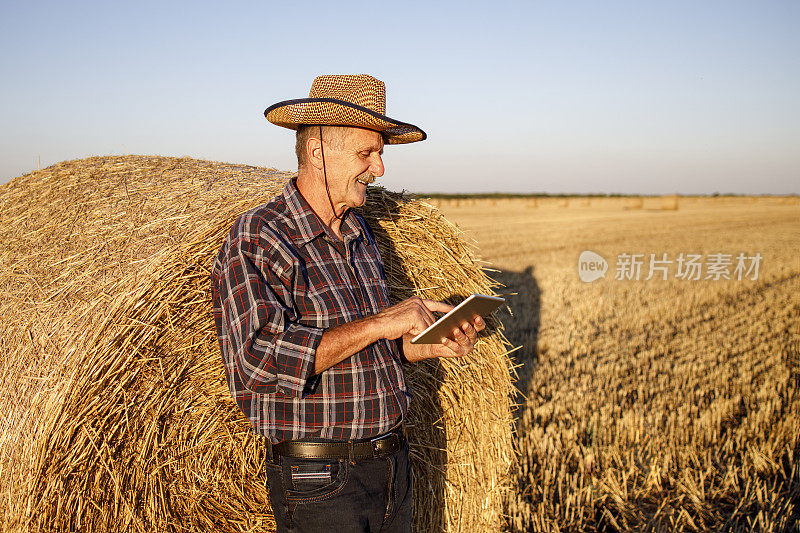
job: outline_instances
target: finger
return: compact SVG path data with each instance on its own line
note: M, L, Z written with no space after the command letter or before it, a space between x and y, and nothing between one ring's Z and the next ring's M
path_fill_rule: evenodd
M442 338L442 347L447 349L447 351L443 351L437 350L441 357L460 357L466 353L461 345L452 340L448 338Z
M454 328L452 333L454 341L463 347L468 347L470 342L468 336L459 328Z
M474 345L477 341L477 332L470 323L464 322L461 326L461 328L464 333L469 339L470 343Z
M481 331L486 328L485 327L485 322L482 318L482 317L476 315L473 319L473 326L477 332Z
M413 309L417 312L418 316L423 317L424 322L426 323L426 327L435 322L435 317L424 302L427 301L417 297L413 297L408 300L413 304Z
M426 321L429 321L428 324L429 325L435 322L436 318L433 314L427 307L425 304L419 306L420 311L421 311L426 318Z
M425 305L421 303L421 298L413 297L397 305L404 317L402 318L410 320L410 325L408 331L411 335L416 335L426 330L429 326L435 322L435 318Z
M428 310L434 312L448 312L454 308L454 306L442 302L431 300L424 299L420 299Z

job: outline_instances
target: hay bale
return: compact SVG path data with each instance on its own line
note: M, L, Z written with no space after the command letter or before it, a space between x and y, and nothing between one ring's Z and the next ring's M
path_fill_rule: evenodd
M642 209L644 203L642 197L630 197L626 199L626 202L622 209L633 210Z
M272 531L274 526L267 498L262 451L228 392L211 313L210 264L236 216L279 193L289 175L269 169L176 158L129 156L92 158L66 162L13 179L0 188L0 348L0 400L5 407L0 422L0 531ZM458 360L430 361L406 368L415 397L409 419L412 461L415 469L415 531L484 531L500 529L503 502L510 489L508 470L512 460L511 367L500 325L495 322L472 356ZM372 187L363 213L374 226L384 259L393 302L414 294L453 302L470 292L491 293L492 282L475 263L474 252L436 209L407 196Z
M660 210L678 210L678 197L677 193L672 195L662 195L660 199Z

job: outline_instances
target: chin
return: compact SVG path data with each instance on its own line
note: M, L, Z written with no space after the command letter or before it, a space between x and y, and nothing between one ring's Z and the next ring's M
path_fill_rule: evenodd
M362 207L366 202L366 191L363 196L358 196L354 197L352 202L350 203L350 207Z

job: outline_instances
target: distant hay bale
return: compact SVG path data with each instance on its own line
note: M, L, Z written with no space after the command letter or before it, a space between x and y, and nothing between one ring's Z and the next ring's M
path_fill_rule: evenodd
M672 194L674 195L662 195L660 201L660 206L661 210L678 210L678 195Z
M643 197L629 197L626 201L624 208L630 210L643 209Z
M535 198L530 198L526 200L526 204L525 204L527 208L536 208L538 207L538 203L537 198L533 197Z
M264 453L228 392L211 313L210 265L235 217L280 192L289 174L253 167L175 158L130 156L96 157L63 163L16 178L0 188L0 348L0 401L4 406L0 421L0 531L181 531L260 532L274 530L263 469ZM502 506L510 491L512 369L499 323L494 322L470 358L426 362L405 369L414 394L408 423L415 474L414 496L415 531L497 531L501 526ZM476 264L473 251L436 209L407 196L372 187L363 213L375 227L394 301L416 294L452 302L471 292L492 293L493 284Z
M560 199L557 204L559 208L565 208L569 207L569 200L567 199Z

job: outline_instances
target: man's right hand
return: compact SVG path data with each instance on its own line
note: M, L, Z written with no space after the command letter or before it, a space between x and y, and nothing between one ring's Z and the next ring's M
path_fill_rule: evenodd
M383 338L396 339L408 334L416 336L436 321L433 312L441 312L446 313L455 307L442 302L424 299L417 297L411 297L393 306L387 308L374 316L380 325Z

